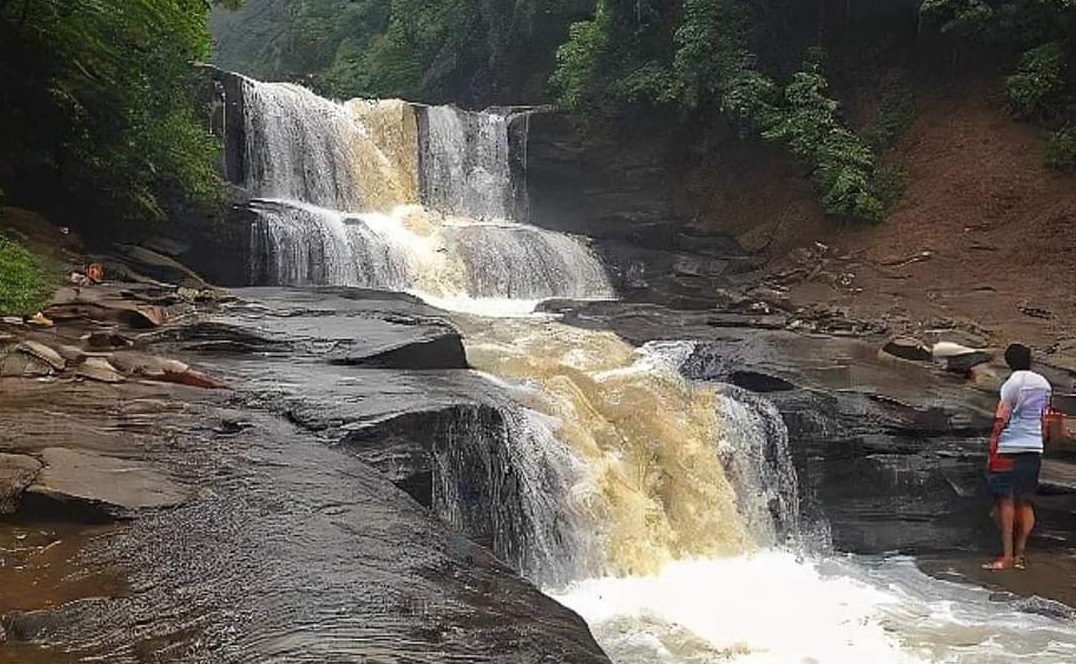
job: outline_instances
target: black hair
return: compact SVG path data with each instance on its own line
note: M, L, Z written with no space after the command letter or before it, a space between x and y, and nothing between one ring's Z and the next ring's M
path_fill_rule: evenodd
M1007 365L1014 371L1026 370L1030 370L1031 366L1031 349L1023 344L1013 343L1006 348L1004 356Z

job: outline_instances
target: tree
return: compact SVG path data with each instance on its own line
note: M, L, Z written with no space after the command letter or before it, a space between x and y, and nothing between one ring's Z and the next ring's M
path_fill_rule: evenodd
M0 184L13 202L35 206L82 225L91 222L116 228L127 222L163 219L162 199L177 197L207 202L218 190L216 142L205 131L194 92L198 74L192 64L208 57L207 2L195 0L0 0L0 85L9 101L0 110L0 160L16 166L0 170Z

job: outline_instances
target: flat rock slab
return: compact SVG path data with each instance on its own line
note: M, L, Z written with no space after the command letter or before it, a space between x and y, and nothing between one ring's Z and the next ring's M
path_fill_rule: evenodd
M184 502L187 492L162 474L137 461L55 447L43 449L41 455L45 466L27 492L63 502L74 501L128 510L169 507Z
M1056 493L1076 493L1076 463L1055 459L1043 459L1040 477L1040 484L1049 491Z
M42 468L42 464L34 457L28 455L0 453L0 516L14 513L17 509L22 492L32 483Z

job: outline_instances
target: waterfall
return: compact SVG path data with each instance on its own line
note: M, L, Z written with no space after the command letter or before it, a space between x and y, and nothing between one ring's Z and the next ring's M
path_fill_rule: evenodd
M740 514L756 542L763 546L772 546L783 543L781 538L793 538L799 535L800 517L798 482L789 447L788 431L778 409L765 398L732 385L723 385L718 388L719 406L724 425L718 444L718 453L727 474L736 489Z
M270 285L351 285L413 293L458 302L475 298L535 301L554 297L609 298L614 294L602 265L585 244L574 237L511 221L518 190L510 167L508 119L505 114L469 112L452 107L417 107L398 100L353 100L343 103L332 102L298 86L242 79L246 156L244 186L256 197L249 206L257 218L252 231L252 282Z
M433 435L432 507L441 519L487 545L500 558L538 583L559 584L576 577L581 569L596 569L594 542L585 541L585 517L572 493L586 471L577 456L554 436L555 423L539 413L507 404L497 408L471 406L443 420Z
M638 350L610 335L529 320L503 321L491 326L469 319L476 326L465 335L469 359L474 367L505 380L522 408L501 407L497 441L480 442L490 422L464 420L434 438L454 442L435 451L434 506L443 519L470 533L489 533L493 549L535 578L569 578L574 574L645 574L679 558L732 554L772 544L795 520L794 486L790 493L787 442L773 426L773 414L758 402L691 385L677 370L692 348L661 343ZM513 179L508 113L477 113L450 107L418 107L396 101L328 101L294 86L244 81L248 161L247 187L258 196L249 206L255 214L252 274L257 283L272 285L337 284L416 293L435 302L491 299L530 302L553 297L606 298L614 295L601 265L583 242L573 237L512 221L521 188ZM477 501L468 499L468 477L483 476L492 493Z
M265 84L247 79L242 86L246 145L246 187L257 197L290 199L342 210L358 210L362 208L362 195L355 148L365 139L365 131L346 108L319 97L302 87L286 84Z
M421 186L423 201L432 207L447 213L484 220L509 218L512 201L512 185L509 164L508 124L505 116L495 114L467 112L450 107L422 107L420 114L420 130L424 136L421 152Z

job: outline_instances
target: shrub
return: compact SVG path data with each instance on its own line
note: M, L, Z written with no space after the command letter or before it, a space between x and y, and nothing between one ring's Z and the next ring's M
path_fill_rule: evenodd
M0 234L0 315L13 315L30 314L39 310L49 296L48 280L45 272L36 258L20 244Z
M764 139L785 142L794 154L814 167L814 180L819 189L823 208L827 213L870 221L879 221L884 214L884 206L875 193L876 166L874 153L866 143L841 123L838 117L839 103L827 95L827 85L817 55L808 58L803 71L794 74L784 93L784 103L773 124L762 133Z
M603 4L599 3L595 19L573 23L569 28L568 40L556 50L556 69L551 78L551 83L559 92L557 103L568 111L578 112L584 110L588 97L588 90L591 86L598 60L606 44L607 38L608 13Z
M1024 118L1040 115L1048 112L1051 104L1065 86L1066 53L1061 42L1050 42L1030 49L1023 54L1016 72L1006 79L1006 87L1012 113L1017 117Z
M1076 170L1076 127L1069 126L1053 133L1048 139L1045 149L1045 156L1048 166L1060 170Z

